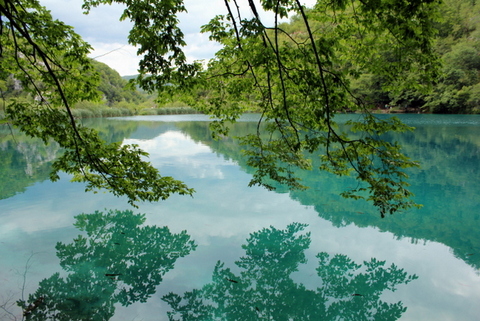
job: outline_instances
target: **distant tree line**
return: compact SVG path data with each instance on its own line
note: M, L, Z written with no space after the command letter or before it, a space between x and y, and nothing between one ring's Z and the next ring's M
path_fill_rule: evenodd
M136 75L123 77L115 70L111 68L106 64L92 60L92 64L99 75L100 80L97 88L100 94L101 99L97 101L90 100L77 102L72 110L76 117L83 118L99 117L122 116L141 114L147 115L166 114L176 114L195 113L198 112L179 101L171 101L159 106L156 100L156 95L147 93L141 89L129 83L129 79L134 79ZM9 74L0 72L0 101L7 101L11 99L19 99L23 100L36 99L23 89L21 81Z
M97 89L99 91L101 99L97 101L81 101L76 103L73 107L73 111L77 117L93 117L104 116L133 115L146 108L150 108L155 106L155 96L146 93L132 86L129 86L129 82L120 76L118 72L103 63L92 60L92 64L99 75L100 79ZM24 90L21 82L10 74L3 72L0 76L0 99L7 101L11 99L31 100L36 98Z

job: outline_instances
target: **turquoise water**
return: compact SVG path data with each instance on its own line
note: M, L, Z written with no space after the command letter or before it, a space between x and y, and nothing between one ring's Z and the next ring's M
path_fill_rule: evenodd
M55 183L48 182L48 165L60 151L53 145L46 147L18 135L13 140L6 130L0 132L0 300L0 320L20 320L23 312L14 302L23 298L32 304L31 319L93 320L179 320L300 320L373 319L374 315L383 320L478 320L480 295L480 183L479 179L480 141L480 116L401 115L402 120L416 128L415 132L392 137L403 143L405 153L422 163L422 168L411 172L411 187L423 208L381 218L372 206L363 202L345 201L337 194L354 183L347 179L337 179L325 173L299 173L310 188L305 192L281 190L270 192L258 187L247 187L251 175L237 145L232 140L213 141L209 138L207 118L199 115L183 116L139 117L97 120L92 123L107 140L138 144L150 153L150 160L162 173L183 180L196 190L194 197L174 196L164 202L140 204L139 209L128 207L126 200L103 193L84 193L82 184L68 182L68 176ZM255 127L253 114L232 129L234 134L241 134Z

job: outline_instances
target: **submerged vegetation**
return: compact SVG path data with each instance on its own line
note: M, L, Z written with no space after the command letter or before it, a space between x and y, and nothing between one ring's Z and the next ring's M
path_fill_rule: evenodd
M273 226L251 233L242 247L247 254L234 263L239 269L233 269L223 262L209 262L214 268L211 282L200 288L180 294L171 292L162 296L162 300L167 303L170 309L166 314L169 320L185 320L189 319L200 320L237 320L264 319L281 320L287 318L299 320L320 319L324 320L349 319L367 319L398 320L407 309L401 301L392 303L382 300L382 296L419 278L394 265L372 257L360 264L343 254L330 254L322 251L316 255L317 267L310 275L316 274L309 284L295 281L293 275L301 265L307 264L307 255L311 242L310 233L304 231L308 224L292 223L282 230ZM194 252L197 246L186 231L172 233L167 226L144 225L145 216L128 211L111 211L77 215L74 226L82 232L69 244L58 242L56 246L57 256L64 272L58 272L40 281L37 290L18 302L27 320L110 320L115 314L116 308L146 301L154 296L166 273L173 269L178 260ZM321 282L322 286L311 290L312 281L316 284Z
M250 234L244 245L245 255L235 262L237 269L230 268L225 262L218 261L212 273L212 281L201 288L179 294L171 292L161 298L169 305L171 310L167 312L169 320L189 320L193 314L196 320L371 320L388 320L393 321L399 319L406 310L402 302L389 303L381 299L384 292L395 291L400 285L405 285L418 278L393 264L386 266L385 262L372 257L369 261L358 264L346 255L321 252L314 257L318 260L317 268L309 276L316 274L315 278L309 279L310 284L295 282L292 276L307 261L305 253L311 244L310 233L305 233L306 224L291 223L283 231L272 226ZM312 289L316 276L323 286Z
M43 279L34 293L30 294L27 300L20 300L18 303L24 311L23 315L29 320L43 321L48 320L109 320L115 313L115 304L126 306L139 302L144 302L156 292L156 288L163 280L164 274L173 269L177 260L188 255L198 247L185 230L174 234L167 227L145 225L145 215L127 211L111 210L105 213L98 211L94 213L77 215L74 226L82 232L69 244L58 242L56 246L57 256L65 273L54 273L51 277Z

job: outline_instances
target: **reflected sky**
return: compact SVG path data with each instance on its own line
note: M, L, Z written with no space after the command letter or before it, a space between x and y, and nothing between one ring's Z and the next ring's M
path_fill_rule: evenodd
M319 285L315 270L318 264L315 255L321 251L333 255L343 253L357 263L375 257L389 265L393 263L419 278L406 285L399 285L396 292L383 294L382 300L389 302L402 301L407 310L399 320L476 320L480 312L480 278L476 270L453 254L452 249L438 242L414 240L408 237L400 238L389 232L382 232L376 227L358 227L353 224L339 228L327 220L321 218L313 206L306 206L290 198L289 194L270 192L258 187L246 188L251 176L233 162L214 152L207 144L195 141L184 132L172 127L148 139L126 138L123 143L135 143L150 153L150 160L162 173L183 180L197 191L193 197L174 196L164 202L153 204L141 204L137 212L146 214L146 225L167 226L175 234L185 229L198 246L195 252L177 261L176 268L166 273L155 294L144 304L136 303L127 308L119 306L113 320L167 320L166 313L170 307L160 299L170 292L183 293L211 282L212 272L218 259L237 273L234 262L246 254L241 247L250 234L273 225L278 229L284 229L293 222L309 224L304 230L311 233L311 243L305 254L308 261L292 274L292 280L312 289ZM26 192L0 201L0 279L3 285L0 300L6 301L12 294L19 295L23 280L22 276L27 258L34 252L28 272L26 293L34 292L39 281L61 271L55 253L56 242L69 243L77 233L73 225L75 215L106 209L131 209L125 200L102 193L84 193L82 184L70 184L67 177L63 177L59 183L41 182L27 188ZM189 120L176 115L174 122Z
M183 133L176 131L168 131L152 139L147 140L131 139L124 139L123 144L135 144L144 150L149 151L149 159L154 166L159 169L163 175L168 175L169 167L176 172L181 171L182 175L193 178L219 179L223 179L224 175L221 168L229 164L219 157L212 157L212 150L207 146L200 143L196 143Z

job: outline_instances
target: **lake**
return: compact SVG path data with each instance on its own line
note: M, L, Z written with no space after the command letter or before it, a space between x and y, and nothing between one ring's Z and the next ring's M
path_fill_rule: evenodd
M12 137L8 128L0 128L0 320L22 320L22 309L14 304L18 300L27 300L25 308L31 320L238 320L477 320L480 313L480 117L469 115L399 115L403 121L416 128L415 132L391 136L402 144L407 155L423 164L409 173L415 200L424 207L380 218L380 214L369 203L342 199L338 194L356 182L317 171L297 173L310 189L293 192L281 187L276 191L247 186L252 175L238 145L231 138L213 141L208 130L208 118L201 115L173 115L86 120L87 124L97 128L105 140L138 145L150 154L150 160L164 176L172 176L185 182L197 191L193 197L176 195L163 202L139 204L139 209L128 206L127 200L104 193L84 193L84 185L70 182L66 174L56 183L48 181L49 165L61 151L53 144L46 146L17 133ZM234 136L255 129L255 115L248 115L231 129Z

